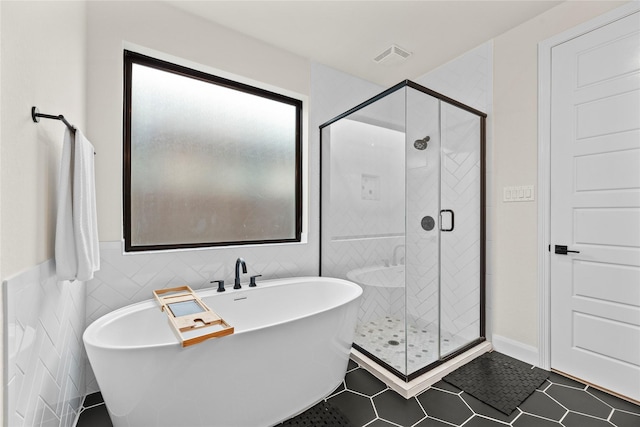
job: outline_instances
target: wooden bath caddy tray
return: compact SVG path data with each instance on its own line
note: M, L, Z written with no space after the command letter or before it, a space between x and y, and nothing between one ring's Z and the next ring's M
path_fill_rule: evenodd
M234 328L204 304L189 286L163 289L153 291L155 298L161 306L161 310L166 312L170 323L184 347L199 343L205 340L229 335L234 333Z

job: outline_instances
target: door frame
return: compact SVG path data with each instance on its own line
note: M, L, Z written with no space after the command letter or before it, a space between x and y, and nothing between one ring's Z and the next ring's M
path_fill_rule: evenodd
M538 308L538 353L539 361L538 366L547 370L551 370L551 298L550 275L550 233L551 211L550 201L551 189L550 185L551 161L550 143L551 137L551 59L552 48L630 15L640 10L640 2L632 1L624 5L539 43L538 48L538 196Z

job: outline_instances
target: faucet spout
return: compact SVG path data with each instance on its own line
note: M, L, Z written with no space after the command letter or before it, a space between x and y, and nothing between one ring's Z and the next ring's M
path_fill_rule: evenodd
M245 261L243 258L239 258L236 260L235 269L235 274L234 289L239 289L241 288L240 281L240 267L242 267L242 271L245 275L247 273L247 269Z
M406 252L405 245L401 244L398 245L393 248L392 261L392 265L394 266L404 264L404 263L406 256ZM403 249L405 253L405 257L399 258L398 257L398 250Z

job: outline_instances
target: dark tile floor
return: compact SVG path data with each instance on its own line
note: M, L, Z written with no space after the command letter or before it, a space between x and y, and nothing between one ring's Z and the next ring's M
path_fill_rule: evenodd
M496 427L508 425L515 427L551 427L555 426L574 427L640 427L640 407L580 383L554 373L509 416L505 415L444 381L438 382L431 388L411 399L405 399L390 389L383 383L351 360L345 380L326 400L341 411L350 420L354 427L383 427L387 426L418 427L440 427L453 426L476 427ZM113 427L100 394L96 393L85 399L77 427Z

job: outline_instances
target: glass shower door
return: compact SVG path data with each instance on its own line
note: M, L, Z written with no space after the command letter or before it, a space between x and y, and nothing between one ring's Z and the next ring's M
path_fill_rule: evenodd
M441 130L442 134L440 196L441 196L440 225L440 347L441 357L445 357L481 337L481 294L481 214L482 192L481 169L480 118L476 115L452 105L442 102L441 107Z
M438 360L440 356L439 345L439 279L440 271L439 252L440 240L438 222L438 214L440 210L440 100L412 88L406 88L406 216L406 309L407 375L411 374Z

